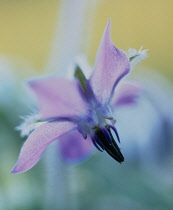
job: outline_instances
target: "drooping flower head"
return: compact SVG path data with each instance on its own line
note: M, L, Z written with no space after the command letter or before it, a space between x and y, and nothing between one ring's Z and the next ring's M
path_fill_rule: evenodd
M123 82L119 85L120 80L130 71L130 65L129 58L125 52L115 47L110 37L110 19L104 32L97 54L95 64L91 76L87 79L79 66L76 66L75 75L75 79L71 80L54 77L48 77L44 79L36 79L29 82L29 86L34 92L38 101L39 107L41 124L32 131L23 146L20 153L19 158L11 173L20 173L28 170L34 166L40 159L43 152L50 143L58 139L63 142L61 146L63 154L75 159L81 157L87 156L93 144L100 151L105 151L114 159L120 163L124 161L124 158L115 139L121 142L115 125L116 121L113 116L113 113L116 106L133 104L139 94L139 87L133 84ZM71 145L70 148L78 148L78 153L75 149L68 152L67 145Z

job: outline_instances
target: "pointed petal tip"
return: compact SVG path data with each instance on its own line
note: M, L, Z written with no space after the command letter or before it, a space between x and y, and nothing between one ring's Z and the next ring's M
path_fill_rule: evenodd
M31 88L32 88L36 85L38 84L36 83L39 83L48 79L49 79L53 78L51 76L47 76L43 75L45 76L41 76L34 78L36 77L26 80L26 84Z
M10 174L15 174L19 172L16 170L16 166L17 162L13 167L11 171L10 170Z
M32 79L28 79L26 82L29 87L32 88L32 86L38 81L42 79L40 78L34 78Z
M110 28L112 20L110 17L108 20L107 26L109 26Z
M10 173L11 174L16 174L21 173L17 171L13 169L12 169Z
M32 168L30 167L31 168L26 168L18 167L18 163L17 165L18 161L14 166L10 172L10 174L18 174L23 173L29 170L30 169Z
M22 148L18 159L14 167L11 172L11 174L23 173L23 172L27 171L37 164L41 157L44 151L50 143L56 140L61 136L62 136L75 129L76 129L76 124L72 122L65 121L61 122L53 121L44 124L32 132L24 144Z
M19 170L18 170L14 167L10 172L10 174L18 174L24 172Z
M13 168L10 172L10 174L16 174L16 172Z
M31 86L33 82L33 80L29 79L31 80L27 80L26 82L28 86Z
M109 19L105 29L105 33L104 34L106 33L110 34L111 24L112 20L111 22L111 19Z
M26 84L29 89L33 91L34 87L34 86L36 79L30 79L26 81Z
M129 60L126 53L122 50L117 48L112 41L110 31L111 21L109 18L109 20L103 34L97 53L94 67L94 71L90 77L89 81L91 88L99 103L102 104L110 103L110 101L114 93L114 90L117 85L122 78L130 71L130 65Z

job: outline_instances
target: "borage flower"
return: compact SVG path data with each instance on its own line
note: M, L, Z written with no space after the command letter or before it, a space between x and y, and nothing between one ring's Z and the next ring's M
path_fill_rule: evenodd
M35 130L31 132L27 140L22 147L18 160L11 173L20 173L28 170L34 166L40 159L43 152L50 143L58 139L62 141L61 148L65 155L69 155L68 148L78 148L79 150L75 156L76 153L71 152L71 159L85 157L90 151L93 143L98 150L103 151L105 150L111 157L120 163L124 161L124 158L115 139L120 140L115 124L116 121L112 114L116 106L133 103L138 95L139 89L137 86L132 84L123 82L117 89L115 96L114 95L114 91L120 81L130 70L129 58L125 52L115 47L110 38L110 20L106 27L97 53L96 62L92 73L89 79L87 79L79 67L76 68L75 75L76 80L70 80L53 77L42 79L33 80L29 82L29 85L35 93L38 100L42 122L40 126L36 126Z

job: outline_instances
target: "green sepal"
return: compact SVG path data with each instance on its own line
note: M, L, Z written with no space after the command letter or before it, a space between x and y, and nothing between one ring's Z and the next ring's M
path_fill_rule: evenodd
M129 58L130 63L134 58L135 58L140 55L137 54L136 55Z
M87 80L84 74L81 69L77 64L74 72L74 77L79 80L81 86L85 93L86 89L86 84Z

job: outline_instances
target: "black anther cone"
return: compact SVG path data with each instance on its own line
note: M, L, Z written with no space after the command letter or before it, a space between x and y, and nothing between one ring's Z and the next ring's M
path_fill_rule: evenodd
M97 149L99 149L101 151L105 150L110 156L118 162L121 163L124 161L124 158L115 140L114 139L109 126L107 126L104 130L100 129L97 129L93 138L92 137L93 142ZM105 135L105 129L106 129L109 135Z

